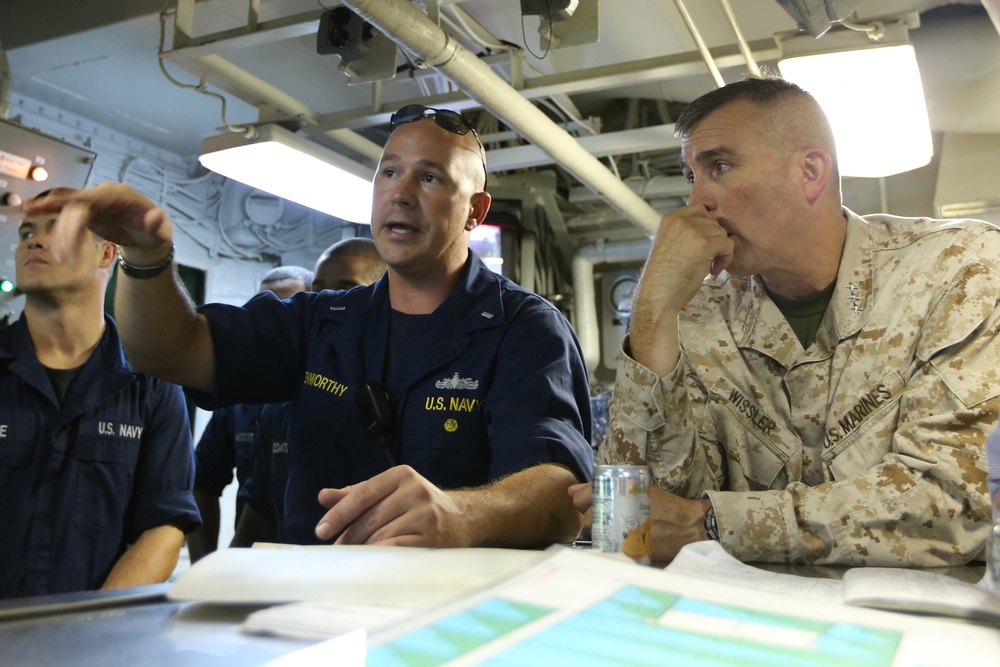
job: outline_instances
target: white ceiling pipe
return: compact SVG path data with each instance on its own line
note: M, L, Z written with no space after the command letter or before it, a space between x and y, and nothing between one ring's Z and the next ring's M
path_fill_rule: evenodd
M468 95L545 152L610 205L649 234L655 233L660 216L652 207L610 172L600 161L590 154L569 134L523 97L502 78L406 0L347 0L343 3L411 53L420 61L446 75Z
M674 124L660 125L580 137L577 142L589 155L599 157L680 148L681 144L680 140L674 136ZM489 155L489 171L500 171L547 165L551 159L536 145L521 145L491 151Z
M1000 0L981 0L983 5L991 19L998 32L1000 32Z
M647 239L638 239L618 242L600 242L582 246L576 251L572 263L572 271L575 305L575 326L588 370L592 376L600 364L601 358L600 329L594 283L594 266L598 264L634 261L643 263L648 255L652 242Z
M723 87L725 82L709 50L686 7L683 0L673 0L699 52L701 53L707 67L717 87Z
M756 78L760 78L760 69L752 53L752 51L739 26L731 6L728 0L719 0L723 10L734 32L741 52L746 60L748 70L751 76Z
M11 72L8 59L1 43L0 45L0 120L4 120L9 117L10 109L9 103L13 84Z

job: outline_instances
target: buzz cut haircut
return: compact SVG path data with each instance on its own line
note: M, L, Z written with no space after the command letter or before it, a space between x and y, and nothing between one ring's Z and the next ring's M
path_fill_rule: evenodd
M307 289L313 283L314 275L312 271L304 267L292 265L275 267L267 272L261 280L261 284L272 283L284 280L293 280L298 281L305 285Z

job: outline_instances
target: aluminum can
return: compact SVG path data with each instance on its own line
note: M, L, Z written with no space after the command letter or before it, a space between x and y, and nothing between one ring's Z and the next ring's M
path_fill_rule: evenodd
M986 584L989 590L996 592L1000 592L1000 516L994 520L988 542L988 567Z
M651 564L651 537L650 504L648 494L649 470L646 466L602 465L596 468L592 486L592 544L594 549L611 553L623 553L641 564Z

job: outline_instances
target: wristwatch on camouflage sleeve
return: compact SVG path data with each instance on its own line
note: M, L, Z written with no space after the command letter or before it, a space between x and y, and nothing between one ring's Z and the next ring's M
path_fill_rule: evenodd
M710 505L707 509L705 514L704 525L709 538L714 541L719 542L720 540L719 530L714 506Z

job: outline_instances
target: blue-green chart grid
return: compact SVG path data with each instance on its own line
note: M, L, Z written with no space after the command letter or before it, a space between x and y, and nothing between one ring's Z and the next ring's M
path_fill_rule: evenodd
M750 667L890 667L902 633L850 623L822 621L737 607L635 586L627 586L594 605L540 631L478 664L488 667L550 667L561 663L580 667L680 667L684 665ZM438 667L556 612L550 608L494 598L370 649L365 667ZM671 624L677 619L684 619L679 626Z

